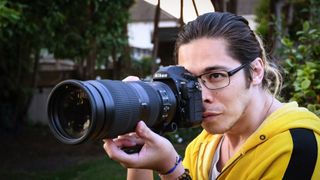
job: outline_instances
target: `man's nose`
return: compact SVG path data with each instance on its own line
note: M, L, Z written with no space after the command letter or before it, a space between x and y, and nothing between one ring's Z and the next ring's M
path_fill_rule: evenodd
M213 102L214 98L213 94L213 90L208 89L203 83L200 83L202 91L202 99L203 103L209 103Z

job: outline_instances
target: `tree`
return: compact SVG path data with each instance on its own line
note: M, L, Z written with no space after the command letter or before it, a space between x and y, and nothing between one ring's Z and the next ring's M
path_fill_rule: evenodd
M124 63L119 61L125 61L130 64L130 58L128 55L128 51L127 32L126 28L129 17L128 10L133 3L133 0L102 1L96 0L89 0L85 1L62 1L55 4L59 8L55 11L60 15L58 24L55 28L51 38L55 40L51 46L50 50L54 53L56 57L63 58L70 58L75 60L80 66L79 70L81 79L92 79L94 69L97 63L95 60L100 64L108 63L107 59L111 56L114 72L120 72ZM114 78L119 78L120 74L114 74Z
M293 1L278 0L274 1L271 0L267 1L261 1L259 8L257 10L257 19L259 23L258 32L263 35L264 39L270 44L274 44L275 45L269 48L280 61L284 71L284 84L282 92L282 98L286 101L297 101L299 104L320 115L320 82L318 77L320 76L320 18L320 2L316 0L291 0Z
M5 27L8 22L12 22L13 23L17 21L18 20L19 20L20 13L17 11L13 9L6 7L8 3L6 0L2 0L1 2L0 0L0 27Z
M88 79L93 78L93 71L97 63L106 63L109 57L112 57L113 63L122 65L120 61L131 60L123 53L128 53L127 43L126 26L129 19L128 9L133 4L134 0L119 0L115 1L105 0L86 0L72 1L68 0L48 1L50 0L36 1L9 0L11 1L1 1L0 6L0 53L1 93L0 98L1 102L0 109L0 126L6 126L14 129L18 125L20 120L26 119L26 113L31 100L33 89L36 87L39 57L41 48L46 48L58 58L67 58L75 60L80 66L80 79Z
M270 47L266 47L271 51L281 48L282 44L281 43L281 38L285 36L289 36L294 37L297 35L294 33L300 29L301 21L308 19L309 13L306 9L310 8L310 3L312 0L261 0L258 7L257 7L255 12L256 16L256 21L258 24L257 30Z
M295 33L294 36L286 36L282 38L282 43L283 47L279 53L284 60L282 64L285 70L286 80L284 84L283 95L286 100L293 100L298 102L320 116L320 43L320 23L319 25L320 17L320 2L311 0L310 3L310 7L306 11L310 12L308 19L301 24L300 30Z
M238 0L211 0L211 3L214 5L215 11L220 12L225 12L223 11L230 12L236 14L237 12L237 8Z

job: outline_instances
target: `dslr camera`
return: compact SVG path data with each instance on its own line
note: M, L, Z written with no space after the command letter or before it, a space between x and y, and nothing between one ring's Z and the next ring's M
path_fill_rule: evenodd
M153 76L152 80L148 82L140 81L132 81L126 82L115 80L90 80L86 81L72 80L67 80L63 81L54 87L48 98L47 111L49 119L49 126L55 137L65 144L79 144L89 140L95 140L107 138L114 138L120 135L134 131L138 121L142 120L154 131L159 134L170 131L174 131L178 128L185 128L197 126L202 122L202 105L201 88L197 78L190 73L184 68L180 66L167 66L159 69Z

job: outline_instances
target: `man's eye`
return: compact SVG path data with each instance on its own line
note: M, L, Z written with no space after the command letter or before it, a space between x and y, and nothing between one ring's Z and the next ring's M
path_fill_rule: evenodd
M215 80L223 78L227 77L226 76L226 74L224 73L218 73L214 72L216 73L210 73L208 77L209 77L209 79Z

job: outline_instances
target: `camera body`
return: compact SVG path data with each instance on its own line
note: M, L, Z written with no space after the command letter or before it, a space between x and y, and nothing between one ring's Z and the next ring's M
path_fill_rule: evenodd
M64 80L54 87L48 98L47 111L49 119L49 127L57 139L66 144L79 144L88 140L95 140L107 138L114 138L120 135L134 131L137 123L141 120L149 127L159 134L169 131L173 131L179 128L185 128L197 126L202 122L202 104L201 87L196 77L187 71L184 67L178 66L168 66L160 68L154 75L151 82L136 81L100 80L78 81L80 80Z
M196 77L187 71L184 67L180 66L168 66L162 67L153 75L153 81L158 81L162 82L166 84L174 91L177 101L177 107L173 121L168 123L176 123L178 127L186 128L196 126L200 124L202 120L202 102L201 87ZM175 127L174 126L167 126L169 127Z

